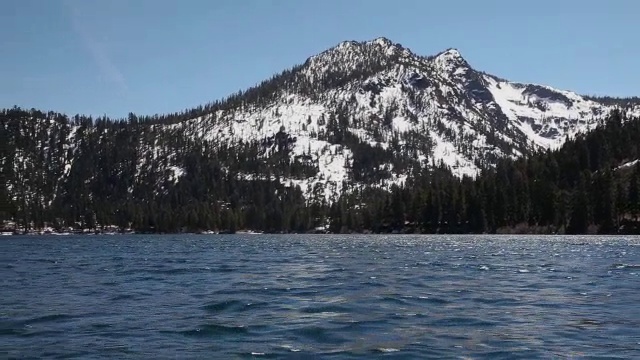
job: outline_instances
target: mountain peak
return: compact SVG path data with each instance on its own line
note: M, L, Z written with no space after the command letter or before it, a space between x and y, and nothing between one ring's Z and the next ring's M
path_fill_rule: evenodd
M450 48L436 55L433 59L434 63L440 68L448 72L454 70L461 68L466 68L470 66L458 50L454 48Z
M462 57L461 53L460 52L457 48L449 48L439 54L441 55L445 55L457 57Z
M435 59L439 59L443 61L450 61L459 62L464 61L466 62L462 56L459 50L455 48L450 48L446 50L441 52L435 56Z
M412 53L400 44L396 43L385 37L379 37L372 40L360 41L352 40L344 41L333 47L309 58L305 64L321 71L331 70L346 73L358 68L366 68L370 70L374 63L380 67L383 67L391 63L394 56L409 55Z
M379 37L375 39L367 42L367 43L372 44L376 44L384 46L392 46L395 44L391 40L385 37Z
M373 46L377 45L385 48L389 48L402 47L401 45L385 37L378 37L372 40L359 41L353 40L342 41L332 49L342 49L355 47L362 46Z

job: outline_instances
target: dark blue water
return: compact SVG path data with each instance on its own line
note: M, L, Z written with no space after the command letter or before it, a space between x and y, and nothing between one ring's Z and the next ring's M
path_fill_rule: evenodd
M45 237L5 237L0 240L0 358L143 358L147 359L236 358L485 358L489 359L580 358L640 358L640 237L358 236L196 236L133 236Z

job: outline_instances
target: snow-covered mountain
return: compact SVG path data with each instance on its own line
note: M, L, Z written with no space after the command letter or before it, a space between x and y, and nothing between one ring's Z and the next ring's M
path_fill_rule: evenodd
M640 114L639 99L591 98L541 85L514 83L474 69L456 49L449 49L434 56L421 56L384 38L363 42L344 42L247 90L224 99L183 113L138 119L133 113L126 121L80 117L69 118L63 114L9 110L0 114L0 129L10 140L1 143L0 167L10 174L6 187L8 197L14 200L33 196L42 204L52 204L62 196L75 196L80 183L89 204L95 193L111 187L124 198L132 196L143 199L171 192L188 184L211 186L211 179L269 180L280 185L299 186L307 201L336 200L341 193L374 187L383 189L405 181L426 168L447 166L456 176L474 176L503 157L517 157L537 150L557 147L576 134L591 130L615 107L623 107L634 116ZM225 174L212 171L204 176L200 167L205 163Z
M281 179L293 185L299 185L306 194L332 199L346 189L366 185L387 187L394 183L402 183L410 173L423 167L446 165L457 175L475 176L482 167L490 166L500 157L516 157L535 150L557 147L577 133L590 130L614 107L574 93L542 85L514 83L474 69L456 49L449 49L434 56L420 56L384 37L365 42L344 42L261 84L214 106L205 115L170 125L170 129L226 147L243 142L257 141L265 144L260 156L267 158L277 150L274 142L264 140L285 134L291 146L289 153L292 160L302 159L318 169L316 175ZM640 113L640 104L625 104L622 100L615 106L623 106L633 113ZM362 167L373 167L377 176L369 178L361 171ZM252 178L260 174L240 174L239 177ZM373 154L383 154L372 159Z

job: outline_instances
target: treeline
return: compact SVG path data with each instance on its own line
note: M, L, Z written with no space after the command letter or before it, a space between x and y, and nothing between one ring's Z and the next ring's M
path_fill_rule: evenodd
M237 144L216 144L184 135L180 131L140 121L115 121L77 117L70 119L60 114L14 108L0 111L0 164L3 185L0 189L0 219L22 229L41 229L47 226L55 228L93 229L109 225L146 232L172 232L206 230L234 231L238 229L253 228L268 231L304 231L319 225L324 216L321 206L307 205L300 189L286 186L281 179L304 178L315 174L318 166L306 157L292 158L290 154L294 140L284 132L256 141L247 141Z
M606 106L615 106L623 108L631 106L640 104L640 97L635 96L631 97L621 97L601 96L597 96L589 95L587 96L583 96L585 99L595 101Z
M598 128L567 143L559 150L542 152L515 160L504 159L493 168L485 170L476 180L455 178L444 168L426 170L409 180L405 186L392 188L390 192L373 194L369 191L343 196L331 209L331 230L337 232L358 231L440 233L567 233L573 234L594 233L640 233L639 221L640 211L640 162L633 162L640 158L640 120L627 118L621 112L614 112Z
M398 134L389 134L389 148L372 147L346 130L354 120L342 113L326 116L327 130L318 138L353 149L352 184L344 184L351 190L332 203L325 200L321 183L310 192L316 197L305 199L301 188L289 186L291 179L305 179L318 173L318 167L310 153L294 157L291 152L296 141L284 130L263 139L230 144L218 144L184 134L175 128L142 121L132 116L127 122L81 117L68 118L61 114L15 108L0 111L0 176L4 186L0 187L0 220L19 228L94 228L110 225L146 232L172 232L205 230L232 231L247 229L275 232L306 232L327 227L331 232L491 233L498 232L573 233L638 233L640 165L622 166L640 158L640 121L616 111L595 130L566 143L561 149L532 154L516 160L503 159L475 179L454 177L444 165L417 168L411 156L422 147L432 147L421 134L403 134L405 145L399 146ZM408 175L407 182L388 191L378 188L389 175L384 163ZM372 123L383 128L389 119L380 118Z

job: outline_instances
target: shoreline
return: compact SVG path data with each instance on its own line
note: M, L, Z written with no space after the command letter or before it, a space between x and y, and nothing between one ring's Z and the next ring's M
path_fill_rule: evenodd
M233 232L223 231L219 232L215 231L195 232L138 232L133 231L129 232L46 232L0 232L0 236L10 236L14 237L29 236L57 237L64 236L111 236L134 235L197 235L202 236L223 235L395 235L406 236L410 235L419 236L429 235L446 236L472 235L479 236L584 236L640 236L640 233L591 233L577 234L555 233L439 233L417 232L331 232L328 231L324 232L313 231L307 232L274 232L252 231L239 231Z

